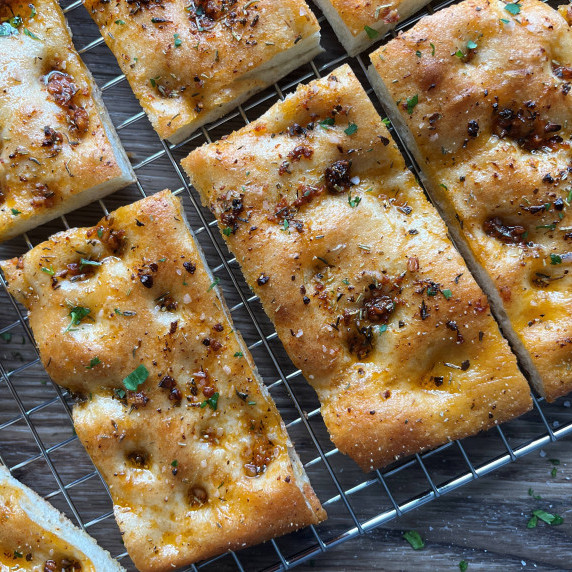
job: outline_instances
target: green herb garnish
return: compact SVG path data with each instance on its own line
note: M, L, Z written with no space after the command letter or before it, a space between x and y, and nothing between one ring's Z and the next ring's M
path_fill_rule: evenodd
M367 25L365 25L364 28L364 30L369 38L372 39L378 37L379 33L378 31L372 28Z
M86 367L86 369L91 369L101 363L101 360L97 357L95 357L91 359L89 365L84 367Z
M468 49L476 49L477 47L477 43L471 40L472 41L468 41L467 46Z
M52 265L51 264L50 268L44 267L41 268L41 271L51 276L55 275L55 272Z
M354 208L358 206L361 201L361 198L357 196L352 197L350 192L350 194L348 194L348 203L350 207Z
M554 526L560 525L565 521L561 516L552 514L540 509L533 511L533 518L537 516L537 519L541 520L547 524Z
M406 103L406 108L409 115L412 115L414 108L417 106L418 102L418 94L415 94L415 95L409 98L407 98Z
M215 277L214 281L211 284L207 290L207 292L211 291L212 289L220 283L220 279L219 277Z
M468 568L468 562L464 560L461 560L459 563L459 568L460 572L466 572L466 571Z
M83 319L89 315L91 311L88 307L75 306L70 309L69 315L71 319L70 323L65 331L65 332L69 331L73 327L79 325Z
M120 19L116 20L115 19L115 24L120 25L125 25L125 21L124 21Z
M182 45L182 41L180 38L178 33L174 34L174 46L177 48L181 46Z
M554 265L560 264L562 263L562 259L561 256L554 254L550 254L550 256L551 264Z
M516 3L509 3L505 5L504 9L512 15L517 15L520 13L521 9L520 5Z
M234 357L242 358L244 356L243 352L239 351L237 351L236 353L235 351Z
M178 462L177 460L173 460L171 463L171 466L176 467L178 466Z
M403 533L402 537L410 544L413 549L418 550L424 548L425 544L421 536L417 531L411 530Z
M123 379L123 383L126 389L130 391L136 391L140 385L144 383L148 377L149 372L145 366L141 364L132 372L128 376Z
M20 214L21 214L21 210L20 212L19 210L15 208L11 208L11 211L14 216L16 216Z
M217 391L213 396L207 399L200 404L200 407L203 408L207 406L207 405L214 411L218 410L217 409L219 394Z
M452 291L449 289L443 289L445 290L441 290L442 295L448 300L452 297Z
M432 54L430 55L435 56L436 48L435 50L435 45L432 43L430 43L430 45L432 49Z
M335 124L335 122L334 118L330 117L329 117L322 120L318 121L318 123L321 127L326 128Z
M358 126L354 123L350 122L348 126L344 131L345 134L348 135L352 135L357 132L358 128Z
M232 233L232 228L230 227L225 227L222 232L226 236L230 236Z

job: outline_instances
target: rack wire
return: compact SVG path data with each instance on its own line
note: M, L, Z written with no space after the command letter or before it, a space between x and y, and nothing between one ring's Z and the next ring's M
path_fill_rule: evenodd
M125 79L79 0L63 8L76 35L76 46L96 79L122 142L130 154L138 179L137 184L0 246L2 259L20 254L57 231L74 226L91 225L117 207L169 187L182 198L189 223L204 250L213 272L218 276L234 320L244 336L285 422L315 489L330 517L326 522L249 549L223 555L190 567L186 570L286 570L373 529L524 456L572 433L572 419L565 413L571 403L563 399L551 405L534 396L534 411L484 434L451 443L366 475L333 447L319 413L317 397L287 357L259 303L242 278L236 261L225 248L209 212L200 206L197 195L183 175L177 162L196 146L219 138L258 116L301 83L323 76L343 63L349 63L372 95L365 73L364 57L351 58L342 50L326 20L316 9L322 29L322 43L326 52L231 113L199 131L177 146L159 140L131 93ZM23 309L8 295L2 276L0 297L0 461L100 542L130 570L135 570L123 547L113 516L109 490L75 436L71 415L72 400L67 392L51 382L43 369ZM412 26L419 18L451 4L452 0L432 3L420 13L399 25L397 31ZM403 148L410 169L418 170L407 150ZM375 98L371 97L379 111L385 115Z

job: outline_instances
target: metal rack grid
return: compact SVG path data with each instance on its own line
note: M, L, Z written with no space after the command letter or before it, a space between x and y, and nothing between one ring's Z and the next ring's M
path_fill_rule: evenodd
M325 53L225 117L174 146L157 139L94 25L78 0L64 8L83 56L95 76L124 145L130 151L139 180L135 185L0 246L1 258L18 255L56 231L78 225L94 224L104 213L169 186L182 197L187 217L214 273L218 275L234 321L243 334L285 422L316 491L329 515L329 521L249 549L220 556L187 569L286 570L379 526L554 441L572 433L572 420L560 414L559 404L548 404L534 397L534 410L525 416L527 432L520 418L476 437L454 442L366 475L332 446L319 413L319 405L313 392L288 359L258 301L245 284L235 259L230 257L216 229L212 216L201 206L178 166L178 160L203 142L214 140L257 117L301 82L309 82L347 61L367 87L363 57L350 58L342 51L324 17L319 16ZM127 569L134 569L122 546L112 511L108 489L80 445L71 423L71 399L67 392L49 381L43 370L23 311L6 292L4 280L0 278L4 290L0 296L0 461L10 467L14 475L37 490L115 555ZM421 17L453 2L448 0L429 5L424 11L398 26L398 30L410 26ZM403 149L411 169L417 169L407 149Z

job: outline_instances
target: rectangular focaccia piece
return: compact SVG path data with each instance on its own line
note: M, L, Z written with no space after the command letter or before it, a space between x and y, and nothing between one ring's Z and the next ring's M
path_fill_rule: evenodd
M327 18L338 38L350 56L354 56L382 37L399 23L425 6L431 0L380 0L372 2L371 0L314 0Z
M304 0L257 0L253 1L221 0L196 0L189 3L179 0L85 0L85 5L93 18L159 136L174 143L182 141L198 128L224 115L251 96L310 60L321 51L318 22Z
M369 471L393 460L484 429L527 411L531 402L527 384L488 310L488 302L447 237L447 230L408 170L389 133L349 66L342 66L323 79L301 87L259 119L220 142L198 148L182 161L191 181L218 220L226 242L240 264L248 282L260 299L292 360L317 391L324 420L335 445Z
M500 1L471 0L451 7L419 22L415 27L372 54L371 80L423 171L428 190L440 206L467 259L483 285L507 335L539 393L550 401L572 390L572 251L572 218L570 211L572 180L572 31L567 20L541 1L529 0L510 5Z
M50 504L12 477L7 469L0 464L0 568L4 571L21 571L28 570L36 572L61 571L94 572L120 572L125 570L86 533L75 526Z
M105 109L96 84L75 50L63 13L55 0L39 0L32 3L21 1L9 0L0 3L0 135L0 240L5 240L98 199L134 181L135 175Z
M75 431L110 488L116 517L126 549L139 570L163 572L233 549L245 547L326 518L291 444L276 407L262 383L242 338L234 331L230 315L186 225L179 200L166 190L149 198L121 208L92 227L61 232L18 259L1 263L12 294L29 309L29 319L43 364L54 381L78 396L80 403L73 408Z

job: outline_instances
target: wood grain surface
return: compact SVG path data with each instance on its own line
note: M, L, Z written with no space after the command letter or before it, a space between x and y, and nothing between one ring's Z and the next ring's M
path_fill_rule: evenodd
M187 192L161 141L152 130L125 81L109 82L121 74L106 46L99 43L82 54L100 87L105 85L104 99L137 172L141 187L132 186L105 199L105 207L110 211L117 207L167 187L180 193L191 226L221 284L236 325L244 336L278 406L317 493L329 514L329 519L313 531L308 529L236 554L244 570L259 570L280 565L278 550L286 559L317 546L317 534L323 542L340 543L300 564L299 570L458 570L461 559L469 562L468 570L572 570L572 505L571 501L572 451L570 438L543 445L522 458L433 500L432 485L438 490L470 473L469 461L476 470L508 455L507 445L515 450L547 436L547 427L538 409L497 429L462 441L462 449L455 443L389 468L381 475L362 473L355 465L334 450L321 419L315 394L291 364L256 300L252 296L218 234L204 225L200 215L212 219L207 211L195 208L196 194ZM80 523L113 555L125 555L120 535L110 511L112 507L106 489L76 437L69 416L70 400L51 383L40 364L32 341L6 292L0 287L0 459L13 469L13 475L46 497L73 520ZM274 87L250 100L244 107L207 132L214 140L262 114L279 96ZM347 58L326 22L321 18L324 52L314 63L322 75L348 61L365 86L369 87L358 59ZM94 225L105 211L96 203L35 230L27 235L33 245L64 227ZM82 5L67 14L78 50L98 40L100 34ZM540 403L547 425L556 432L572 426L572 410L569 397L552 404ZM278 83L283 94L292 91L298 82L314 79L316 70L308 64ZM564 524L552 527L540 521L535 529L525 528L531 513L538 508L563 516ZM18 255L29 248L23 236L0 245L1 258ZM208 139L204 131L172 152L175 163ZM425 548L416 552L402 538L403 531L416 529L426 541ZM205 570L237 570L237 560L228 554L205 566ZM387 521L365 535L356 533L357 525L369 527L382 514ZM396 504L413 510L396 519L389 490ZM135 570L126 556L120 560L128 570ZM530 487L543 498L536 500L527 493ZM302 422L290 389L304 414ZM229 261L227 273L218 251ZM327 468L316 445L326 454ZM348 493L343 501L338 486ZM549 459L558 459L560 464L554 466ZM241 302L251 299L248 307Z

